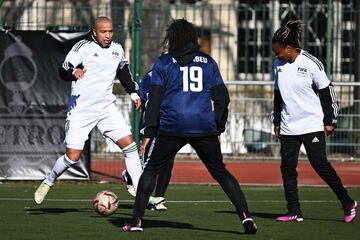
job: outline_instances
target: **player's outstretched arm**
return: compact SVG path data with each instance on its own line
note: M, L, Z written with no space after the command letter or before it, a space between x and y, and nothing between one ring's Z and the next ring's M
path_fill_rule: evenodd
M132 76L130 72L129 66L130 65L126 64L121 68L118 68L117 71L116 76L119 80L127 93L129 94L136 93L138 88L137 84L134 82Z
M73 74L73 73L75 69L72 63L64 61L62 65L59 68L59 74L62 79L66 81L76 81L77 79Z
M227 119L228 115L228 107L230 100L227 88L226 88L225 84L221 84L221 85L214 86L212 89L212 98L214 105L215 120L216 122L218 134L220 134L224 132Z
M280 91L275 89L274 92L273 108L272 115L272 121L274 125L274 132L277 138L278 137L280 136L280 126L281 118L282 102L282 98L280 92Z
M162 101L164 93L164 89L162 86L156 85L151 85L150 88L148 101L146 110L145 119L145 123L144 136L148 137L148 138L156 136L159 124L160 105Z
M319 90L319 96L321 104L322 109L324 114L324 118L323 121L325 126L335 126L337 122L338 108L336 94L333 85L330 83L326 88L320 89Z

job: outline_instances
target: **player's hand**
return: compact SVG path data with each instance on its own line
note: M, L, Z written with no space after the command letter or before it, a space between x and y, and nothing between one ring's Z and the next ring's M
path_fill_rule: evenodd
M141 144L139 148L139 156L142 157L144 156L146 147L149 142L150 138L143 137L142 140Z
M74 72L73 71L73 76L77 79L82 79L84 76L86 71L87 71L84 67L84 69L76 68Z
M274 129L275 136L278 138L280 138L280 126L275 126Z
M138 109L141 107L141 99L139 98L135 100L135 108Z
M132 100L133 100L135 104L135 108L138 109L141 107L141 100L137 93L131 93L130 96Z
M325 125L324 128L324 132L326 137L331 135L335 128L334 127L334 126L329 125Z

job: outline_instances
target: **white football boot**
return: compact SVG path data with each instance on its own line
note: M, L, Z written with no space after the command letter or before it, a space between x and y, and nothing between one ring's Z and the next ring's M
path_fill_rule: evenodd
M34 195L34 199L37 204L41 204L44 200L47 194L50 189L50 186L48 185L44 182L42 182L35 192Z

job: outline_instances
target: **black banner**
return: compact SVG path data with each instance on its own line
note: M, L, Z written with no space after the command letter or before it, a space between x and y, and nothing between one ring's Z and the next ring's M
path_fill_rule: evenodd
M70 83L61 80L58 73L58 68L68 52L84 33L53 33L42 31L25 31L17 32L0 32L0 179L43 179L50 170L58 157L64 154L65 150L63 143L65 130L66 107L70 94ZM89 144L86 144L80 162L61 176L60 179L89 179Z

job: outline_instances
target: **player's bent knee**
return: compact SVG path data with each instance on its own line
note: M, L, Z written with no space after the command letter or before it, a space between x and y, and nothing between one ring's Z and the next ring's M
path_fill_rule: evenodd
M132 135L128 135L128 136L123 137L116 141L116 143L121 149L125 149L129 147L131 144L135 144L134 139L133 141Z
M110 131L107 131L103 133L104 136L109 138L115 143L118 145L119 145L118 143L119 141L122 142L129 138L132 140L132 136L130 130L128 128L124 128L122 129L118 129Z
M120 148L124 151L126 151L132 149L132 150L136 149L137 151L137 147L135 142L133 142L129 144L122 148Z
M67 160L71 162L76 162L80 160L81 156L82 150L74 149L70 149L68 148L67 147L65 156L66 160Z

